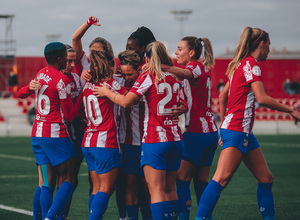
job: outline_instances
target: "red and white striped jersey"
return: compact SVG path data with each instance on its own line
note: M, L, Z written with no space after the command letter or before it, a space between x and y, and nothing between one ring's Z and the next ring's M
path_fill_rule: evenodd
M76 60L75 65L73 71L73 72L78 74L80 76L83 71L91 69L90 68L90 62L87 56L86 55L84 51L83 54L80 60Z
M182 83L183 87L184 96L186 101L188 105L188 110L185 115L186 116L185 120L186 131L189 132L208 133L217 131L217 127L214 118L214 114L211 107L212 106L211 87L212 89L211 76L211 72L200 62L196 61L188 64L185 68L193 73L193 78L189 80L185 78Z
M82 144L82 147L94 147L115 148L119 148L119 143L117 135L117 127L114 112L113 110L114 106L113 102L106 98L97 98L93 93L93 89L96 85L93 83L87 82L84 87L83 92L83 101L85 109L87 120L88 120ZM120 94L123 94L126 90L125 88L120 86L113 78L108 81L103 83L111 90Z
M155 86L155 75L148 72L145 72L139 76L135 83L130 91L138 95L143 98L145 105L145 113L144 126L143 143L153 143L166 142L177 141L182 140L181 131L178 125L178 119L173 119L170 114L172 107L178 106L179 102L179 98L180 84L171 73L165 73L165 82L162 78Z
M120 122L119 131L120 143L124 144L137 146L141 146L142 142L142 138L143 134L145 109L145 104L141 98L139 102L132 106L127 108L121 108ZM132 89L130 88L132 87L126 85L126 82L124 86L128 90Z
M67 137L69 136L66 127L62 109L62 105L68 105L67 108L72 109L71 92L71 86L69 78L59 71L52 67L48 66L39 71L35 79L41 83L41 88L35 91L35 99L36 115L32 130L32 137L50 137L54 138ZM19 91L18 97L22 97L25 93L23 89ZM27 91L33 93L33 91L30 91L28 86Z
M261 70L257 61L251 56L250 56L241 61L241 62L232 76L230 80L230 86L226 112L224 119L221 125L221 128L229 129L230 130L248 133L252 132L255 116L255 97L254 93L251 88L251 83L255 81L261 81Z

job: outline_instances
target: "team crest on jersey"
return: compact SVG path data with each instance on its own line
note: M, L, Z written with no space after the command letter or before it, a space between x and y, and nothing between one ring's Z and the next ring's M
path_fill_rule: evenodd
M244 75L246 79L246 81L249 81L253 79L251 68L249 61L246 61L246 63L243 67Z
M261 76L261 70L259 66L257 65L252 68L252 73L257 76Z
M112 83L112 87L117 91L121 89L121 88L120 84L116 81L113 81Z

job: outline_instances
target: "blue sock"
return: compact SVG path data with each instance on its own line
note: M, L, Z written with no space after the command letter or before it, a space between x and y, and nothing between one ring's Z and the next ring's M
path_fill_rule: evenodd
M139 205L137 204L135 205L127 205L126 208L128 219L133 220L138 220Z
M40 220L42 219L42 215L40 201L41 187L38 185L35 191L33 199L33 219L36 220Z
M199 206L199 202L203 192L207 186L208 184L208 182L204 182L200 181L195 178L193 180L194 184L194 188L197 200L197 203Z
M92 203L91 208L89 220L98 220L102 219L105 212L107 208L109 200L109 195L103 192L97 192Z
M172 201L167 201L168 215L168 220L177 220L178 218L178 200L174 200Z
M89 208L89 212L90 214L92 204L95 196L94 194L90 194L89 201L89 205L88 203Z
M273 198L272 189L272 183L258 183L257 194L257 199L260 211L262 216L264 220L271 220L275 219L275 211Z
M213 180L212 179L204 191L202 195L200 200L196 217L196 220L206 218L208 218L211 214L217 202L224 187L222 186L217 182Z
M70 208L72 199L72 195L69 201L65 207L64 209L59 215L56 219L57 220L65 220L66 217L67 219L69 212Z
M75 187L72 183L66 181L62 183L62 184L59 188L56 193L52 204L50 208L48 214L47 212L46 218L53 219L55 219L64 209L70 200L74 191Z
M53 195L54 189L55 188L43 185L42 186L40 197L40 202L42 214L42 218L43 220L46 216L51 206L53 199Z
M163 201L165 202L152 203L151 205L151 209L152 215L153 220L158 220L167 219L168 215L168 213L167 202Z
M184 216L188 216L188 218L184 217L186 218L183 219L188 219L191 208L191 203L188 205L187 204L188 201L191 201L191 197L190 188L190 182L177 179L176 178L176 183L178 198L178 208L179 216L185 217ZM185 213L186 214L181 214L181 213Z

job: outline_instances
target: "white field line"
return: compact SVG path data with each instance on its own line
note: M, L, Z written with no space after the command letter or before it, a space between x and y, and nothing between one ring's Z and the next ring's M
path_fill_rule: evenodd
M0 204L0 209L2 209L10 211L19 213L31 216L33 216L33 212L21 209L16 208L3 205Z

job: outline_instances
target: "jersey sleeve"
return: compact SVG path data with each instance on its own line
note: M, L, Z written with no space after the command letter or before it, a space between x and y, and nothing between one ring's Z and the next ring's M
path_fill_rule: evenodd
M110 90L119 94L123 94L127 91L125 87L121 86L115 79L111 79L108 81L103 83L107 86L108 86Z
M141 97L146 93L153 84L153 82L149 74L145 73L140 75L135 82L133 86L130 90L130 92L132 92L136 94Z
M192 64L187 65L185 69L189 70L192 74L193 75L193 79L200 77L202 73L200 66L194 63L190 63Z
M246 61L246 63L243 67L243 74L245 78L247 84L249 84L255 81L261 81L261 70L257 62L254 59Z
M34 90L30 90L29 87L29 85L28 85L24 87L23 87L19 90L17 94L17 98L22 98L20 99L26 98L34 93Z

